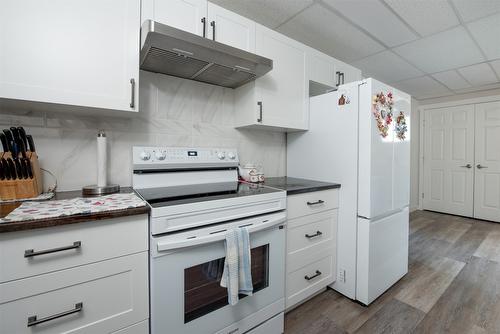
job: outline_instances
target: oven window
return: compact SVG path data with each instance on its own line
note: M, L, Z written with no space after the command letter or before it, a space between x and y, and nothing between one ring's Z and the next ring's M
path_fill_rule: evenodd
M184 269L184 324L218 309L228 305L227 289L220 286L220 282L223 271L225 257ZM253 289L254 293L269 286L269 244L251 249L251 266ZM240 299L247 296L239 294Z

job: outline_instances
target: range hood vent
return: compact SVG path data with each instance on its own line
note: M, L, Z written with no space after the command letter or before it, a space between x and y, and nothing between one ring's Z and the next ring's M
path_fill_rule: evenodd
M144 40L140 56L140 66L142 70L170 75L230 88L237 88L269 72L273 66L273 60L242 50L181 30L147 19L143 25L141 33Z

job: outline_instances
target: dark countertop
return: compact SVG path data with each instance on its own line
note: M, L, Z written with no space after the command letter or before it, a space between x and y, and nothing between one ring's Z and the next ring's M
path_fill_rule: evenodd
M289 177L270 177L265 179L264 185L267 186L276 188L287 191L287 195L293 195L298 194L318 191L332 189L340 188L342 186L340 184L323 182L305 179Z
M100 220L149 213L149 206L130 208L103 212L84 214L80 214L68 216L42 219L7 222L0 222L0 233L11 232L26 230L49 227L70 224ZM11 212L22 204L22 202L12 202L10 203L0 203L0 219L6 216ZM67 191L63 192L57 192L55 196L50 200L73 199L71 198L83 197L81 191ZM133 192L132 187L122 187L119 193L129 193Z

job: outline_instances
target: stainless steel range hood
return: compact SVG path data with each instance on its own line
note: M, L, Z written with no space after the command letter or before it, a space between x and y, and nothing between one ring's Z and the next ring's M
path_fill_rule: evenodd
M236 88L263 75L271 70L273 66L273 60L242 50L178 29L148 19L143 24L141 33L143 38L140 60L140 68L147 71L160 73L231 88Z

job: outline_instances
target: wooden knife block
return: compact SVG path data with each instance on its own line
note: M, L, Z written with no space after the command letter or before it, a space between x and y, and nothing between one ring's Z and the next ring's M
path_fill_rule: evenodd
M43 187L42 176L36 152L27 151L25 155L30 159L33 176L33 178L9 180L5 179L0 181L0 200L8 200L30 198L40 195L43 191ZM0 156L6 158L11 157L11 152L4 152Z

